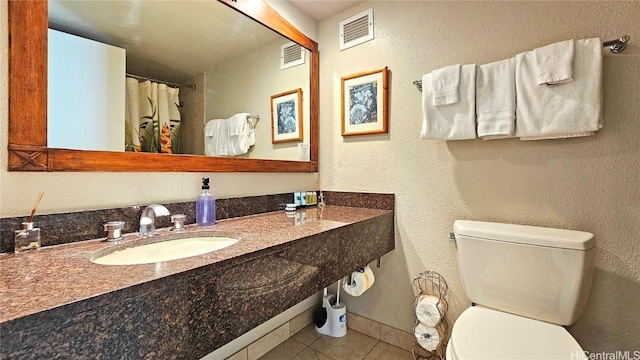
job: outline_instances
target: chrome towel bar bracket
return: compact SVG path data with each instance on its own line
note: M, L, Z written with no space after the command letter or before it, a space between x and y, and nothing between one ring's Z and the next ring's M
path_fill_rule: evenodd
M610 51L613 53L617 53L621 52L626 48L626 44L630 41L630 37L627 35L625 35L620 38L615 40L607 41L603 43L603 47L609 47Z

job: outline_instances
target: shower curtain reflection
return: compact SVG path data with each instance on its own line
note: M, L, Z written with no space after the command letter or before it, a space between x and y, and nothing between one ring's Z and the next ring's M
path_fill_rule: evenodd
M148 81L139 82L137 79L126 77L125 142L125 150L137 152L170 153L179 154L183 153L181 138L181 122L179 94L179 89L169 87L165 84Z

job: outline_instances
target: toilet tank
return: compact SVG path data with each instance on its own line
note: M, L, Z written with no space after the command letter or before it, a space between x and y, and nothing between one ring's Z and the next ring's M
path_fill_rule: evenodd
M527 317L561 325L570 325L576 322L586 305L592 281L595 264L595 241L593 234L586 232L520 225L462 220L456 220L454 225L459 271L467 295L472 302L492 308Z

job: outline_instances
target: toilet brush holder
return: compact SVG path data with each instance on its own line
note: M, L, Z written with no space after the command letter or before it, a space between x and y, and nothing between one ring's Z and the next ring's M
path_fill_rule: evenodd
M321 334L333 337L341 337L345 336L347 331L346 314L346 304L342 303L337 303L335 295L325 295L323 298L322 305L326 312L326 320L322 326L315 326L316 330Z

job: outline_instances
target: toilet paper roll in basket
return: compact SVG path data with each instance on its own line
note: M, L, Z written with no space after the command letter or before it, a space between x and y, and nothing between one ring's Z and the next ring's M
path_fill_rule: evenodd
M435 296L427 295L421 295L418 300L415 311L417 319L423 324L427 326L434 326L440 322L442 315L446 309L446 303Z
M416 338L419 345L426 350L431 351L436 350L441 341L440 335L436 327L430 326L421 323L414 329L414 334Z
M348 294L352 296L360 296L372 286L375 280L374 275L372 271L369 266L364 267L366 268L361 268L351 274L351 283L344 281L343 286L343 290Z

